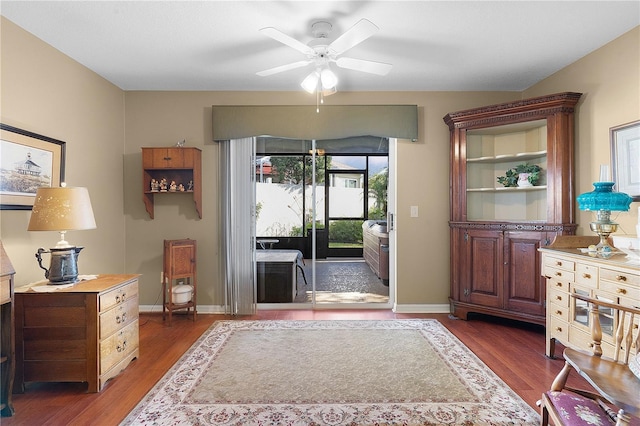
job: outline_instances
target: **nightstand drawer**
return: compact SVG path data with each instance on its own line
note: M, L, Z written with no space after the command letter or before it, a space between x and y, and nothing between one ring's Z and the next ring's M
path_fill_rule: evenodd
M100 344L100 374L104 374L124 358L130 353L138 348L138 321L136 320L121 330L104 340Z
M101 313L113 307L121 304L130 299L137 299L138 291L138 281L135 280L131 282L100 295L99 300L99 309Z
M100 339L104 339L118 330L124 327L125 325L138 318L138 298L133 298L128 300L123 304L119 305L112 309L100 315Z
M10 285L11 283L10 278L9 276L5 276L0 278L0 304L3 304L11 302L11 289Z

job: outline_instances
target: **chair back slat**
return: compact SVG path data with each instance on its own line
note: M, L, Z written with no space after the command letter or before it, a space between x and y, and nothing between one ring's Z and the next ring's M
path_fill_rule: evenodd
M572 297L588 302L589 306L590 320L590 327L592 342L592 351L595 356L602 356L602 329L600 321L600 307L612 309L613 317L616 321L613 337L614 350L612 360L625 364L629 364L630 357L640 352L640 327L636 323L635 318L640 316L640 309L634 307L626 306L574 293Z

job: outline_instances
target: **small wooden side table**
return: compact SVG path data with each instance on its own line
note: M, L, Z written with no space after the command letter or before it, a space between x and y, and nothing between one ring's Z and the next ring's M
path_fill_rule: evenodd
M186 309L188 314L192 308L193 319L195 322L197 314L196 305L197 286L196 263L197 255L196 251L197 245L195 240L189 239L181 239L177 240L164 240L163 269L163 320L165 319L165 315L168 311L168 323L171 325L173 311ZM192 290L190 296L183 299L185 293L176 291L181 289L181 285L186 285L191 286Z

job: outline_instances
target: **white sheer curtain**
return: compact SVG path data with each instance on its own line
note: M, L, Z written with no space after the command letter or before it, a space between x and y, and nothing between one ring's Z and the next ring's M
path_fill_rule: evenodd
M220 156L221 208L222 264L225 283L225 309L228 313L236 315L252 314L256 312L256 308L255 217L255 138L245 138L220 142Z

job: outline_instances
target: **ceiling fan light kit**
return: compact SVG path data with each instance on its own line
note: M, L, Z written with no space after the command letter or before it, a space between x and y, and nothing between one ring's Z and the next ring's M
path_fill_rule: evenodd
M324 21L318 21L312 24L311 29L314 39L307 45L272 27L263 28L259 32L306 55L307 59L256 72L258 76L266 76L314 64L316 69L309 74L301 83L302 88L311 94L316 93L318 103L322 103L323 97L337 92L338 76L330 69L329 65L332 61L340 68L349 69L383 76L389 73L392 68L392 64L338 56L370 37L378 31L378 27L366 19L362 19L332 42L327 45L327 40L332 28L331 23Z

